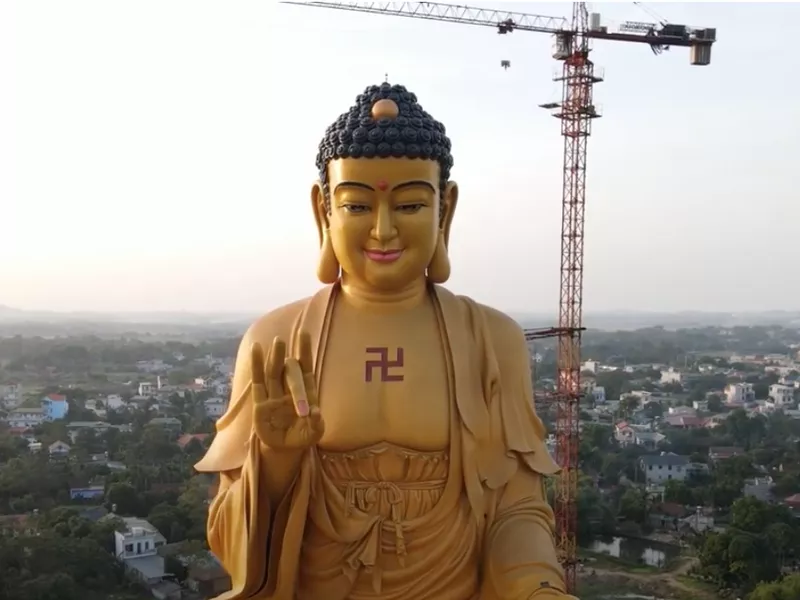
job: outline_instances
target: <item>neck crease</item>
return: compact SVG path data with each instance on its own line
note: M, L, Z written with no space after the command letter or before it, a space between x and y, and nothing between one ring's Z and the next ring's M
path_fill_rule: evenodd
M349 304L358 308L380 311L394 311L411 309L422 303L428 295L428 284L425 277L421 277L403 288L396 290L377 290L366 286L362 283L352 281L344 273L340 285L342 295Z

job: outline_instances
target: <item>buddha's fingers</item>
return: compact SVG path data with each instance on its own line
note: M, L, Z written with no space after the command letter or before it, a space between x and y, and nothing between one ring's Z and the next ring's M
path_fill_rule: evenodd
M314 373L314 361L312 347L312 338L308 332L301 332L299 338L295 353L295 357L299 362L303 375L304 384L310 406L317 405L316 390L316 379Z
M256 342L251 345L251 376L253 384L259 384L263 385L265 381L265 370L263 350L260 344Z
M299 362L301 368L304 374L312 373L314 368L313 360L312 341L310 334L304 331L300 333L295 355L295 357Z
M284 368L284 372L285 382L293 401L297 415L301 417L306 417L309 413L309 399L307 394L302 370L298 361L294 358L290 358L285 361Z
M267 400L267 394L265 386L265 369L263 351L261 347L258 343L254 343L251 348L251 371L252 391L253 403L257 406L263 405Z
M284 366L286 358L286 345L279 337L275 337L267 360L266 377L267 394L269 398L277 399L285 396L285 390L282 383Z
M309 424L312 431L319 439L324 432L324 422L322 419L320 408L316 406L312 406L310 410L309 417Z

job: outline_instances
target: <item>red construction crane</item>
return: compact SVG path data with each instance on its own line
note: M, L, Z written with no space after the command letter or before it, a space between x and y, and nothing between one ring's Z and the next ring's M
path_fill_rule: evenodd
M568 589L574 593L576 582L576 502L578 474L579 418L582 316L582 305L587 146L593 120L601 116L593 102L593 86L602 81L590 57L590 40L594 39L647 44L657 55L673 46L690 47L692 65L709 65L711 56L711 46L716 40L716 29L671 24L659 19L659 23L623 22L614 32L601 25L599 13L588 14L585 2L573 2L572 19L454 5L434 2L300 2L288 1L282 3L491 27L501 35L523 30L555 35L553 58L562 61L562 73L554 79L562 82L562 101L539 105L561 120L561 131L564 141L559 314L558 327L526 331L526 339L531 340L547 337L557 337L557 374L554 400L557 412L556 429L556 460L561 468L555 495L555 510L557 522L557 545ZM503 60L500 67L507 69L511 62Z

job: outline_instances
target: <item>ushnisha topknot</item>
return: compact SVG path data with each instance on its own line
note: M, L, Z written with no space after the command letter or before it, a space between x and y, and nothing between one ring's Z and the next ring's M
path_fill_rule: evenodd
M325 197L326 206L330 211L330 197L327 179L327 166L330 161L341 158L384 158L389 157L436 160L440 166L440 192L444 192L453 164L450 142L443 124L432 118L417 102L417 97L403 86L383 83L367 87L363 93L357 96L355 105L341 115L327 130L320 144L316 162Z

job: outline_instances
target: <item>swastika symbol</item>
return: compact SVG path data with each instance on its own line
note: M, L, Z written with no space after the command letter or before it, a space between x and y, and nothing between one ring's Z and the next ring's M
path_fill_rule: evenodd
M389 348L385 347L367 347L365 351L367 355L378 355L379 359L365 360L365 381L370 383L373 379L373 371L380 368L380 382L398 382L404 380L404 374L390 374L389 370L393 368L399 368L404 366L404 352L402 347L398 347L396 351L396 358L393 360L389 360Z

